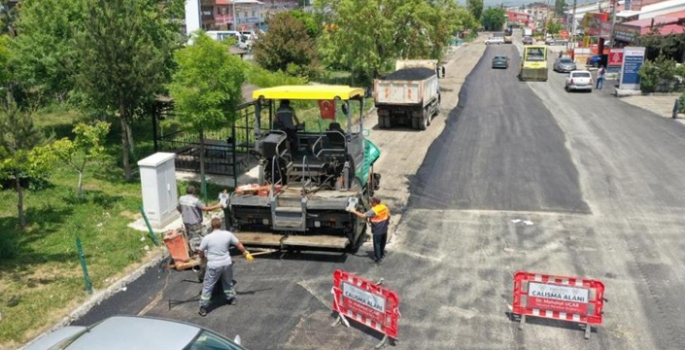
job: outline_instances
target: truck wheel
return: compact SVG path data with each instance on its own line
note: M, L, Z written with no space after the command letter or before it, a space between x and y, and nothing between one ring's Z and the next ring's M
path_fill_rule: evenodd
M419 118L412 117L411 120L411 128L415 130L419 129Z
M420 119L419 120L419 129L422 130L426 130L428 126L428 119L426 115L424 113L424 116Z
M387 128L391 128L392 126L392 120L390 116L391 115L386 115L385 118L385 127Z

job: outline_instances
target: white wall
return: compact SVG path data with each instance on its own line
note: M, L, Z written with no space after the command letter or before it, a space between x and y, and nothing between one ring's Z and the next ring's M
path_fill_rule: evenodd
M186 0L185 7L185 17L186 31L186 35L190 36L190 34L200 29L201 18L200 9L200 0Z

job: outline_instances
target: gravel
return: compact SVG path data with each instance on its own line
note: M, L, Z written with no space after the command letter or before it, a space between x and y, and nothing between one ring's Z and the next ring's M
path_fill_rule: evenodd
M406 68L394 72L385 76L383 80L423 80L428 78L436 74L434 70L426 68Z

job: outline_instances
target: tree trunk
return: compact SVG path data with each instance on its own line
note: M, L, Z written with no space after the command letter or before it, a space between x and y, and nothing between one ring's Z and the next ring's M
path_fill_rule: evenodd
M200 171L201 179L200 177L201 187L201 191L204 191L204 187L202 187L202 181L205 177L205 143L204 132L201 131L199 134L200 138ZM204 196L207 194L203 193L201 194Z
M26 219L24 214L23 201L23 193L21 184L20 179L20 172L14 172L15 181L15 185L18 197L17 207L18 211L18 216L21 229L24 229L26 226Z
M78 180L77 191L79 199L81 197L82 197L83 192L82 187L82 181L83 173L84 172L80 171L78 173Z
M131 181L131 171L129 159L129 151L128 128L128 124L126 115L124 102L120 100L119 105L119 110L121 126L122 155L122 161L124 169L126 181Z

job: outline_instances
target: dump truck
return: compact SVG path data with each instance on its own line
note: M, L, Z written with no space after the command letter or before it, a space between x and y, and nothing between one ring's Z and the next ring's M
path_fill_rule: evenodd
M229 214L235 235L246 246L298 251L309 250L354 250L362 244L367 226L365 221L347 211L352 207L359 211L369 211L371 195L380 187L380 174L374 173L373 166L381 151L366 137L369 131L363 127L365 89L346 86L317 85L313 86L284 86L254 90L253 95L255 106L255 153L259 159L256 183L239 186L230 196ZM318 116L310 113L315 107L305 111L294 109L301 120L316 121L316 127L308 128L303 124L295 130L285 129L276 116L276 102L288 100L296 106L319 105Z
M542 45L528 45L523 47L523 54L521 62L520 71L518 76L521 81L548 81L548 68L547 57L548 51L546 46Z
M433 118L440 112L440 91L438 75L440 71L437 60L401 60L396 62L396 71L380 79L374 80L374 102L377 110L379 127L384 129L399 125L407 125L414 129L425 130L430 124ZM444 77L444 67L442 73Z

